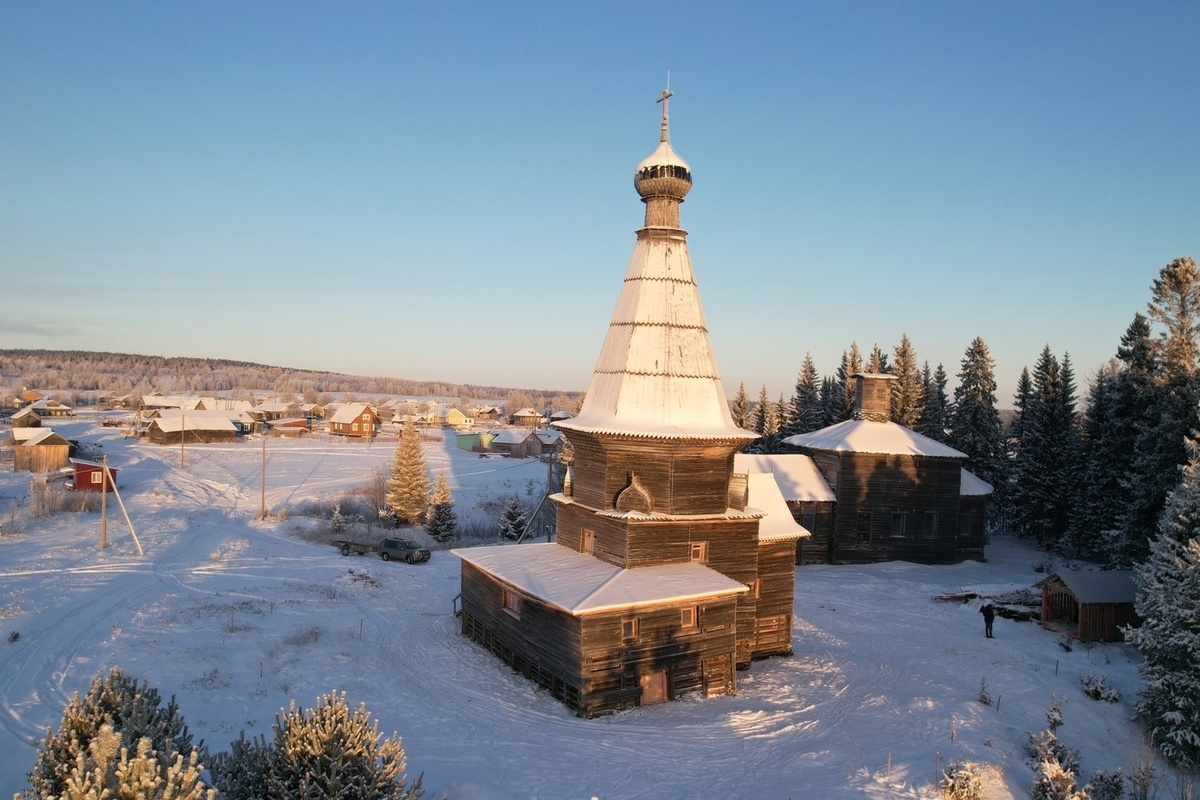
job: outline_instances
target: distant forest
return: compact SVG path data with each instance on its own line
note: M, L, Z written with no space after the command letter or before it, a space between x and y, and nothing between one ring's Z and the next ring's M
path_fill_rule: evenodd
M77 403L89 400L97 393L128 394L216 394L235 395L266 392L318 402L350 395L389 395L446 398L527 405L573 408L578 394L373 376L361 376L306 370L221 359L158 356L107 352L0 349L0 378L15 392L25 387L62 394L62 400Z

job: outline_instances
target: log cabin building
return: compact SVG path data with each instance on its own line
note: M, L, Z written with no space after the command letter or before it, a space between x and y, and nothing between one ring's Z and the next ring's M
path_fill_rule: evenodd
M340 406L328 420L328 433L350 437L374 437L379 430L380 422L379 416L371 406L365 403L353 403Z
M543 686L583 718L664 701L689 693L728 694L736 692L736 671L757 658L792 654L795 541L807 534L791 517L771 475L734 474L734 454L757 435L734 425L715 364L678 210L692 183L690 169L668 143L667 97L663 92L660 144L635 170L634 186L645 205L645 217L580 414L557 424L575 452L561 492L551 497L557 512L553 543L455 549L461 562L461 631Z
M835 563L865 563L890 560L905 560L923 563L947 563L983 558L986 501L994 488L965 469L964 453L890 421L891 375L856 374L856 408L852 419L811 432L788 437L782 442L811 459L835 502L823 512L814 504L815 514L828 516L827 527L821 526L826 552L805 552L805 560Z

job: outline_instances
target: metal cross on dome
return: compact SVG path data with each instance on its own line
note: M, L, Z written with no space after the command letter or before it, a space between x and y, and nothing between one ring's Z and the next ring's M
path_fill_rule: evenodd
M664 89L660 97L655 101L663 104L661 130L661 141L665 142L668 141L668 98L674 94L669 89Z

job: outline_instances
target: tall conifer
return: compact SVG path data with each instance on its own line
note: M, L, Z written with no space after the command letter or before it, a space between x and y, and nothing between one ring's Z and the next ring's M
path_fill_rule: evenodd
M392 461L387 494L388 505L397 519L408 524L420 524L423 520L430 501L430 486L426 471L423 449L419 434L414 425L410 422L403 427Z
M914 348L908 336L904 333L900 342L894 349L894 361L891 372L896 378L891 387L891 421L913 430L918 426L924 406L924 390Z
M959 374L959 384L954 393L954 413L949 444L967 455L966 467L979 477L991 484L995 492L988 512L994 516L1002 506L1006 477L1005 452L1001 420L996 405L996 384L994 376L994 363L986 344L982 338L976 337L966 349Z

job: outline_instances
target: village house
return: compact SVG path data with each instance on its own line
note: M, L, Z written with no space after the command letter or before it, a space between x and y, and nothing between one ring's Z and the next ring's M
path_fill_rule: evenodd
M659 147L635 170L635 188L645 204L645 218L582 409L577 417L557 424L575 450L562 492L551 497L558 513L553 543L455 549L461 561L461 630L584 717L670 700L689 693L728 694L737 691L736 670L757 658L791 654L795 540L806 535L791 516L771 475L733 474L734 453L757 436L734 425L716 368L679 216L679 205L691 187L690 169L669 145L666 91L664 95Z
M523 458L539 455L541 451L541 442L532 430L524 428L509 428L496 431L489 444L489 449L494 452L503 453L515 458Z
M894 375L856 374L856 407L853 419L783 440L786 445L811 458L824 482L824 488L837 498L832 506L811 505L815 525L825 527L817 519L828 513L828 533L815 538L825 542L824 560L833 563L861 563L890 560L906 560L921 563L946 563L983 558L986 501L993 488L964 468L966 454L890 421L890 391ZM822 561L821 552L805 553L805 560ZM821 485L808 486L814 495L823 493Z
M368 403L349 403L339 407L333 415L328 420L328 433L349 437L374 437L379 429L380 421L377 413Z
M64 404L53 398L40 400L28 406L42 419L63 418L70 417L74 412L73 408Z
M513 426L535 429L540 427L545 424L546 420L539 412L531 408L523 408L511 415L510 422Z
M12 415L10 419L10 425L14 428L22 428L41 427L42 423L42 419L36 412L32 406L26 406Z
M237 441L242 432L227 414L192 411L179 413L164 413L151 419L145 430L145 436L152 443L163 445L223 443Z
M72 483L71 488L76 491L113 492L117 479L118 469L114 467L105 467L103 463L71 457L70 462L73 469ZM108 476L107 482L102 478L106 468Z

